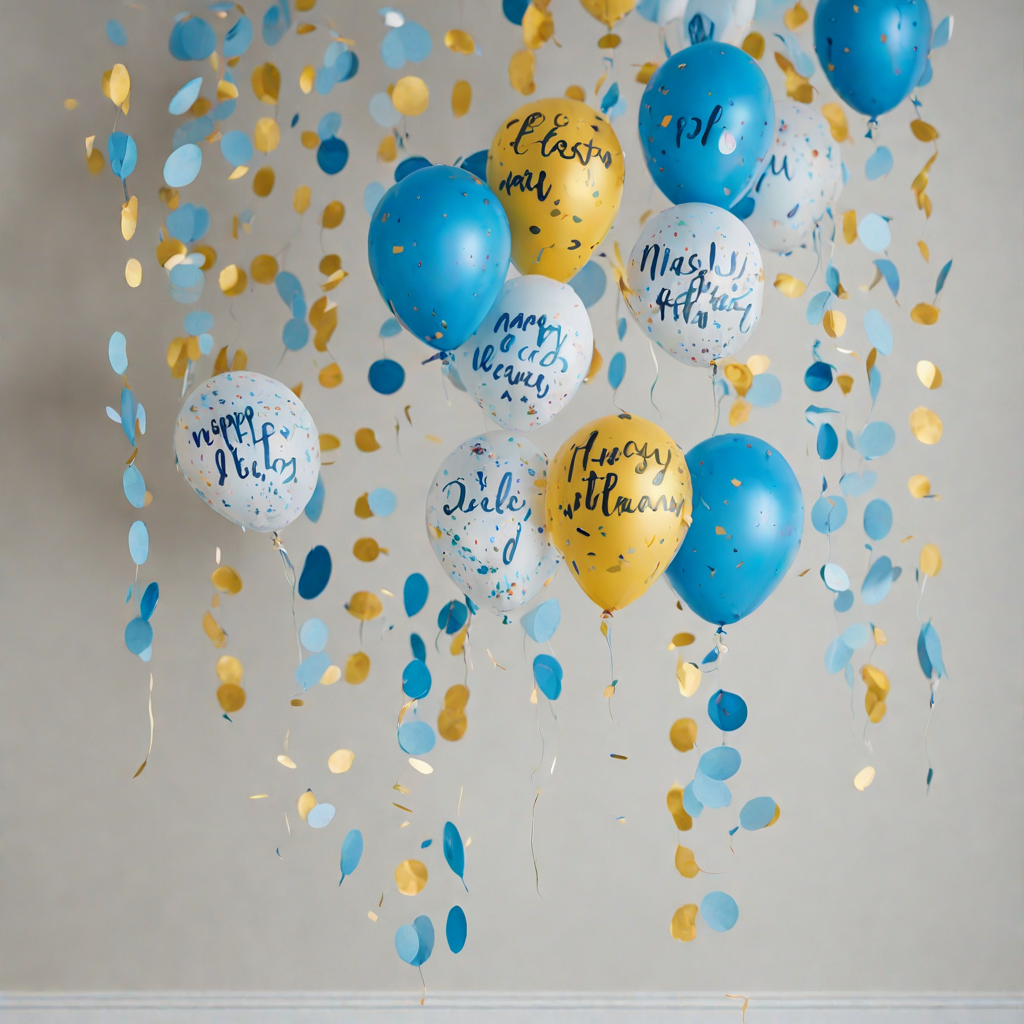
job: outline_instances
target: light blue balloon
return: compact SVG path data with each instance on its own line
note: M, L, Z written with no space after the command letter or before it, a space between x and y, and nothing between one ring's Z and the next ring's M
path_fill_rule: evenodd
M511 241L508 220L499 200L483 182L461 168L438 165L420 169L395 184L385 193L372 218L368 240L370 268L382 298L403 326L430 346L445 352L456 348L474 334L502 288L510 262Z
M874 499L865 507L863 521L865 533L873 540L880 540L887 536L891 529L893 521L893 515L891 507L887 502L881 499Z
M709 779L720 781L724 781L734 776L741 766L741 755L737 749L724 745L720 745L705 752L701 757L698 764L698 770Z
M814 45L820 63L831 85L843 100L857 111L873 118L894 108L907 96L922 76L931 44L932 22L926 0L906 0L898 4L889 0L859 0L856 5L847 0L819 0L814 17Z
M643 94L639 109L639 132L649 172L656 184L673 204L704 202L729 209L740 200L758 172L771 144L775 125L775 111L769 84L757 62L740 48L707 40L670 57L652 75Z
M149 538L148 529L143 521L135 521L130 528L128 538L129 549L130 555L135 565L139 566L147 562L149 551Z
M835 532L845 524L848 513L848 507L845 499L837 495L827 495L819 498L812 507L811 514L812 525L817 532L827 534Z
M716 891L707 894L702 901L700 908L702 918L708 926L715 931L724 932L729 930L735 925L738 918L738 907L734 899L724 892Z
M773 592L794 561L802 535L804 508L800 486L789 464L775 448L752 436L726 433L699 443L685 455L693 486L693 520L674 559L665 572L671 585L684 602L702 619L720 625L740 620L758 608ZM741 480L741 487L733 486L732 479ZM716 527L724 528L725 534L718 534Z

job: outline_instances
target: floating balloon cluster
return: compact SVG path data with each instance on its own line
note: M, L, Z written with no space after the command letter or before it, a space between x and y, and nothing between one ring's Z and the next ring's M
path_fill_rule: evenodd
M435 629L467 663L467 682L447 688L436 731L450 743L466 734L470 629L482 607L519 622L533 643L546 645L562 621L558 600L537 601L561 564L597 607L611 656L610 620L665 575L682 604L716 628L714 646L699 664L678 659L677 684L687 699L727 653L726 630L765 603L794 563L803 535L804 497L786 457L764 440L742 433L717 434L719 403L731 393L730 427L782 396L766 356L735 360L762 318L765 277L763 254L812 250L825 285L808 299L806 321L837 343L847 328L844 288L834 258L837 235L878 255L868 292L884 280L895 300L900 288L889 217L837 210L848 173L840 151L850 129L840 103L813 110L815 64L796 34L811 18L803 6L764 5L788 99L776 103L761 64L766 38L751 28L754 0L581 0L606 31L597 41L605 67L590 107L580 86L515 107L499 122L489 147L447 166L408 153L409 121L429 109L430 88L410 73L369 99L369 115L387 133L376 149L380 162L397 162L392 186L366 185L368 267L390 315L379 330L382 343L407 330L452 385L473 397L495 428L462 442L440 463L425 499L426 540L461 597L441 604ZM214 315L192 309L166 355L184 399L174 430L175 461L189 486L211 509L241 528L273 533L295 599L314 600L328 587L334 562L326 545L314 545L297 571L278 534L299 516L319 521L327 494L321 471L341 440L318 431L296 388L248 370L245 349L218 349L211 377L195 387L192 374L214 348ZM227 129L246 77L236 70L257 37L256 24L233 2L207 7L223 36L202 16L178 15L167 39L172 58L205 66L169 100L169 113L182 118L163 166L163 220L155 253L175 302L198 303L217 260L207 208L181 199L216 144L234 182L250 174L257 200L271 196L277 176L266 160L300 122L278 120L288 77L270 60L247 75L256 101L273 109L252 127ZM710 371L716 408L715 431L687 452L659 426L627 411L601 417L567 437L551 460L524 435L554 420L602 365L588 311L604 293L605 274L595 257L605 257L641 334L682 364ZM878 118L912 95L914 138L934 144L939 132L921 118L918 91L932 78L931 53L951 38L952 18L934 30L926 0L819 0L813 19L814 50L832 89L878 133ZM838 409L811 403L804 412L823 473L809 519L830 553L818 572L839 614L857 599L850 575L831 558L831 539L878 477L863 464L885 456L897 442L893 426L872 418L855 432ZM656 26L665 59L642 65L637 123L646 169L672 206L645 214L627 260L599 251L620 210L625 178L624 155L613 124L629 107L614 73L619 24L633 9ZM330 344L340 318L332 293L348 276L336 252L319 260L321 297L310 303L300 279L281 265L284 251L221 267L216 282L228 300L272 284L285 307L282 351L327 353L316 379L327 390L344 381ZM744 698L718 687L706 708L724 742L702 752L690 783L668 790L668 810L682 832L706 809L728 808L742 756L724 741L748 717ZM316 61L292 74L302 95L328 96L360 71L354 42L314 13L314 1L274 0L258 25L265 48L290 34L329 36ZM433 684L424 638L411 631L395 740L415 771L428 776L436 732L418 713ZM325 621L313 616L297 625L299 707L314 686L364 682L372 667L364 650L334 665ZM524 97L533 96L537 55L556 32L548 0L502 0L505 18L521 28L523 45L509 63L509 84ZM859 595L869 608L884 600L902 570L874 548L893 528L892 506L876 497L862 511L871 559ZM393 8L382 8L381 62L399 72L432 54L431 32ZM107 408L135 449L124 472L124 495L138 509L151 500L135 461L147 418L124 379L120 412ZM340 113L328 113L297 137L328 178L349 164ZM825 654L825 668L853 685L855 652L888 642L881 627L857 622L837 631ZM121 235L134 238L140 207L127 182L138 159L136 142L114 124L106 156L123 189ZM862 325L871 347L864 366L873 410L881 385L880 359L893 353L893 329L879 310L869 310ZM228 638L213 613L243 582L218 552L203 629L218 650ZM423 914L398 928L394 945L401 960L420 968L434 950L434 923ZM128 650L149 662L159 588L151 582L124 632ZM803 383L816 395L855 386L816 339ZM225 653L217 661L217 699L226 719L246 704L241 660ZM916 650L933 702L946 671L936 627L922 619ZM533 702L559 699L566 674L552 652L533 656ZM891 683L870 656L860 668L869 723L882 721ZM698 913L713 931L732 929L740 912L731 895L705 894ZM772 826L781 812L772 797L746 801L730 834ZM405 369L386 354L369 368L370 389L387 397L404 387ZM396 494L381 486L355 498L357 518L386 518L397 509ZM132 82L119 62L101 79L104 96L127 118ZM465 887L466 847L454 822L443 825L443 859ZM394 871L398 892L415 896L427 885L428 867L410 857ZM298 798L299 817L313 828L327 827L336 811L309 790ZM428 581L416 571L406 578L401 601L410 621L428 605ZM925 445L941 439L941 418L922 406L910 415L910 432ZM379 595L354 592L345 609L363 626L384 614ZM353 827L341 843L341 882L356 869L364 851L363 832ZM912 322L933 326L951 262L939 272L932 300L913 306ZM453 954L467 942L467 914L453 904L444 931ZM671 727L670 743L683 754L696 748L697 721L682 717ZM693 940L699 906L688 902L670 920L674 939ZM456 27L443 40L457 61L481 54L470 33ZM148 528L139 520L128 531L136 578L149 553ZM878 145L864 167L868 181L884 179L895 166L891 149ZM937 547L925 544L916 570L921 592L943 564ZM933 213L927 186L938 148L910 186L926 219ZM456 119L470 110L472 85L460 77L450 99ZM323 233L343 224L345 205L331 199L318 218ZM115 331L108 348L114 372L127 372L126 338ZM676 868L688 880L702 872L691 849L677 845ZM861 460L831 488L825 474L837 455ZM807 283L779 272L773 286L790 299L803 295ZM367 536L354 545L354 558L370 563L387 550ZM625 378L626 356L619 350L607 366L613 393ZM232 215L231 241L252 231L252 209ZM942 385L939 368L921 360L917 376L928 390ZM327 759L333 774L346 773L356 755L340 748ZM313 193L303 184L291 196L295 215L305 216ZM934 498L928 478L916 474L907 485L914 498ZM92 135L86 141L88 169L97 174L105 163ZM127 30L115 20L106 29L113 46L127 46ZM360 452L381 447L372 429L355 433ZM124 270L131 288L141 283L142 264L131 257ZM870 765L855 776L861 790L875 777ZM202 94L207 65L216 79L210 97ZM670 650L694 643L686 633L674 636ZM286 745L277 762L294 770ZM620 343L629 325L615 313Z

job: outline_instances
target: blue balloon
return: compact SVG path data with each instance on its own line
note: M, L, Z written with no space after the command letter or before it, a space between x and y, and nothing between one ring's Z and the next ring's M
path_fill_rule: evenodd
M819 0L814 19L814 45L820 63L831 85L843 100L857 111L874 118L896 107L922 78L930 49L932 24L927 0L907 0L898 4L888 0L861 0L855 5L846 0Z
M511 246L508 220L499 200L481 180L461 168L438 165L415 171L390 188L376 207L368 234L369 267L382 297L405 329L438 350L453 350L473 335L502 288L509 267Z
M486 179L486 169L488 154L488 149L475 152L462 160L460 166L481 179Z
M779 452L753 436L727 433L701 442L685 455L693 486L693 520L665 574L674 590L694 612L705 620L720 625L738 621L757 609L777 586L794 561L802 536L804 508L800 486L791 468Z
M647 165L655 183L673 204L702 202L729 209L739 201L756 176L773 140L775 110L769 83L755 60L736 46L706 40L667 59L650 78L639 106L639 131Z

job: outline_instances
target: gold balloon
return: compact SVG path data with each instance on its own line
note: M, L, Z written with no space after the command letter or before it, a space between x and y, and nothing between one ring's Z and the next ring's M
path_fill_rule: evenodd
M614 27L615 23L632 11L638 0L581 0L581 4L590 15L605 25L610 29Z
M621 609L643 594L666 568L676 552L692 519L692 487L683 452L663 429L644 419L624 413L596 419L569 437L550 462L546 509L551 536L583 591L606 612Z
M618 211L623 190L624 162L621 146L607 118L581 102L563 97L540 99L519 108L502 124L489 149L486 181L501 202L511 226L512 262L522 274L540 274L565 283L580 270L606 235Z

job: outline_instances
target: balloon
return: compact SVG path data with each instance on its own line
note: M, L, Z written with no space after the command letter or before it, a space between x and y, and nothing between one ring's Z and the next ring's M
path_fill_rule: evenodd
M452 452L437 471L426 500L426 521L431 547L453 582L473 601L503 613L523 606L540 593L561 561L546 529L543 486L547 478L547 457L528 440L502 431L493 431L469 439Z
M509 265L510 239L508 222L500 203L482 181L461 168L435 165L410 173L386 192L373 212L368 239L369 265L380 294L403 327L436 349L448 351L458 347L472 335L502 288Z
M738 201L755 178L770 147L775 122L773 101L768 81L755 60L736 46L710 41L689 47L665 61L651 77L640 102L639 130L648 168L655 183L673 204L703 202L729 208Z
M573 398L589 369L593 353L593 331L585 306L571 286L539 275L530 275L508 280L474 337L451 358L458 377L478 403L501 427L526 432L549 422Z
M896 107L920 80L928 58L932 29L931 16L926 0L861 0L855 5L846 0L819 0L814 17L814 45L820 63L831 85L843 100L856 110L873 118Z
M781 253L808 246L815 225L839 198L843 187L841 146L833 140L828 123L817 111L805 104L786 102L776 106L777 127L773 145L765 167L747 197L753 201L753 211L744 220L760 247Z
M553 542L566 560L582 590L606 612L621 609L643 594L667 567L688 527L692 512L690 476L680 448L663 429L644 419L624 413L603 417L581 428L562 445L551 464L552 471L547 489L547 515Z
M617 22L630 13L637 4L637 0L581 0L581 4L588 13L611 30Z
M703 203L688 203L665 210L647 221L632 251L627 268L628 293L624 292L626 303L641 329L676 359L688 365L705 367L741 349L758 323L762 306L764 274L760 253L746 225L726 210Z
M643 0L637 7L638 13L664 27L677 20L680 30L678 34L680 48L699 43L710 39L739 46L745 37L755 13L756 0Z
M710 438L695 446L685 457L693 478L694 504L693 521L682 546L665 573L674 590L697 615L709 622L721 625L738 621L753 612L773 592L794 561L802 536L804 509L800 486L791 468L779 452L757 438L741 434L728 434Z
M300 516L316 487L320 465L319 435L310 415L293 391L270 377L247 371L229 371L209 379L190 394L179 412L175 427L174 448L177 465L191 487L211 508L235 524L261 533L281 530Z
M500 127L488 151L487 182L500 200L510 223L512 238L512 261L522 274L541 274L564 283L574 276L588 260L609 229L620 206L624 177L624 161L621 146L607 118L579 101L558 97L538 100L517 109Z

